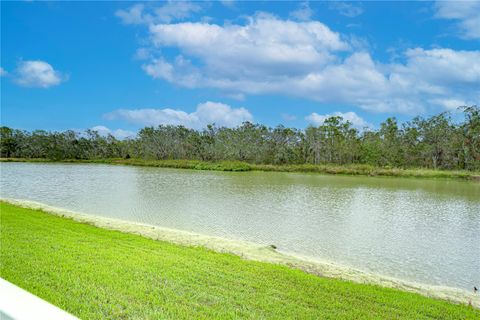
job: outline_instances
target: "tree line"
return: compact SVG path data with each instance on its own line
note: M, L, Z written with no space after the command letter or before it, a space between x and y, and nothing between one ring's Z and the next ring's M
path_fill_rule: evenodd
M77 132L73 131L55 132L36 130L31 132L5 127L0 127L0 155L4 158L42 158L55 160L76 159L136 158L147 159L189 159L209 161L241 161L260 164L366 164L383 167L397 167L401 168L416 167L439 169L480 170L480 108L476 106L462 107L463 121L453 121L451 112L444 112L427 118L417 117L401 124L394 118L387 118L377 130L368 129L358 130L349 122L338 116L329 117L320 126L310 126L303 130L281 126L271 128L264 125L246 122L236 128L218 127L213 124L202 130L189 129L183 126L162 125L155 127L146 127L140 130L136 137L120 140L111 135L103 136L94 131Z

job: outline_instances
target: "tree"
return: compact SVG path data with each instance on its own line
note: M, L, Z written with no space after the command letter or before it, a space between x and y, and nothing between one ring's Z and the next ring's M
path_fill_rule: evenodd
M464 164L466 169L472 170L476 170L480 169L480 108L476 106L471 106L469 107L462 107L465 117L465 122L461 125L461 129L463 136L463 141L462 145L464 156Z
M111 135L102 135L98 132L90 130L83 132L66 131L62 132L53 132L38 130L31 132L0 127L0 153L2 157L46 158L59 160L64 159L93 159L110 158L175 159L197 159L211 161L236 160L264 164L295 164L312 163L351 164L360 163L378 166L409 167L426 167L430 168L480 170L480 110L477 106L461 107L464 115L464 122L454 123L450 114L446 112L427 118L416 117L400 126L395 118L389 118L381 124L379 130L364 130L360 132L353 127L351 123L338 116L330 117L317 127L309 126L304 131L282 126L271 128L263 125L246 122L236 128L217 127L213 124L200 131L187 128L183 126L163 125L141 129L136 138L120 140Z
M382 154L381 165L396 166L401 166L403 162L402 156L400 148L400 139L401 133L398 127L397 121L395 117L391 118L387 118L385 122L381 123L379 134L382 142L381 145Z
M16 150L17 144L17 142L14 136L14 131L10 128L3 126L1 127L0 128L0 156L8 158L13 156Z

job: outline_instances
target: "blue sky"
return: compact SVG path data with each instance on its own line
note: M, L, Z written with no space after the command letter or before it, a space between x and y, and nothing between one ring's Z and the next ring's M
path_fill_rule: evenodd
M480 2L271 2L212 1L198 2L1 2L1 124L28 130L39 129L56 130L93 128L122 137L146 125L179 124L198 129L210 122L232 127L246 120L274 126L278 124L303 128L310 124L320 124L328 115L341 115L359 128L366 126L374 127L391 115L405 121L417 115L427 116L465 104L477 104L480 99Z

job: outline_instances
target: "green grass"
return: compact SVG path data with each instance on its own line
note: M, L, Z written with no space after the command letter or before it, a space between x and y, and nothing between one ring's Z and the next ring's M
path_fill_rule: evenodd
M421 168L406 169L398 168L377 167L369 165L356 164L346 165L339 165L327 164L315 165L309 164L287 165L251 164L250 163L237 161L228 161L212 162L197 160L156 160L134 159L107 159L85 160L78 160L74 159L57 161L48 159L3 158L0 158L0 162L52 162L75 163L96 163L126 165L170 168L204 170L229 171L265 171L288 172L297 172L346 175L384 176L397 177L426 178L458 179L465 180L480 180L480 172L465 171L459 170L437 170Z
M414 294L372 285L365 285L334 279L322 278L283 266L244 260L237 256L218 253L199 247L188 247L147 239L140 236L102 229L45 213L38 210L26 209L0 202L0 213L1 277L35 294L83 319L236 319L240 318L257 319L470 319L480 318L480 311L465 305L459 305Z

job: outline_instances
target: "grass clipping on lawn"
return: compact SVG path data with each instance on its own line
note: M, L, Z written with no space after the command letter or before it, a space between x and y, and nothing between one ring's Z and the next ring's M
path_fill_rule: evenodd
M408 292L404 290L463 303L470 301L478 307L480 302L474 294L450 288L420 286L385 277L373 276L354 270L318 261L310 261L282 254L270 248L244 242L229 240L147 225L76 213L31 202L9 200L1 203L1 276L25 289L82 318L288 318L433 318L479 318L480 311L465 305L458 305ZM342 278L354 282L324 277ZM399 288L401 291L383 287ZM71 218L62 219L53 215Z

